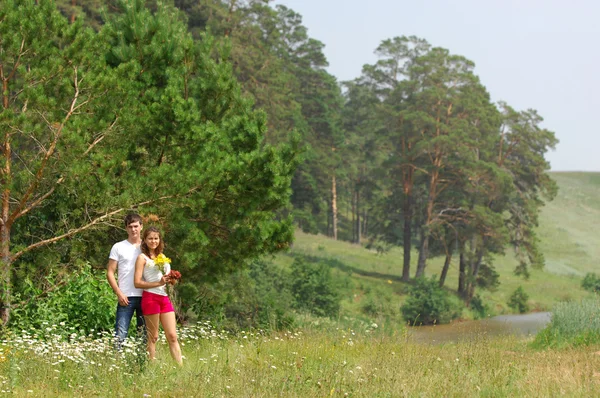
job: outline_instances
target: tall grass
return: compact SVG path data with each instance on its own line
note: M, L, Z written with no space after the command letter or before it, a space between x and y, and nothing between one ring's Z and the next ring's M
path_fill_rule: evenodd
M550 324L541 332L536 337L534 346L541 347L557 347L587 345L600 343L600 298L596 297L592 299L587 299L577 302L574 301L559 303L552 312L552 319Z
M26 337L14 335L3 340L0 362L0 393L9 392L14 396L51 396L190 397L375 397L418 396L422 397L529 396L600 396L600 380L595 370L600 368L600 357L582 349L563 351L540 351L529 348L527 342L511 337L488 338L484 336L468 342L443 345L414 344L406 333L384 334L374 325L362 331L329 327L324 331L313 329L268 335L258 332L248 332L233 336L214 330L208 325L180 330L184 360L183 367L174 366L164 343L159 344L158 361L137 367L135 349L123 354L117 354L101 336L75 336L67 341L56 338L53 344L26 331Z

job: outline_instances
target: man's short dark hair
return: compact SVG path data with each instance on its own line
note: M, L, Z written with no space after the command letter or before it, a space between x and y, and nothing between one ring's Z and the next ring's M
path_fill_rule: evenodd
M133 213L126 215L124 219L125 227L126 227L130 224L138 221L141 226L143 223L142 217L138 214L136 213Z

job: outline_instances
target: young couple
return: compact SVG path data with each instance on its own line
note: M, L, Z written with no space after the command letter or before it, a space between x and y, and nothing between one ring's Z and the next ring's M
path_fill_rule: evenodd
M174 284L176 281L166 276L170 271L170 265L165 263L164 272L154 264L154 259L163 252L164 244L161 234L157 228L149 227L141 234L143 227L142 218L137 214L130 214L125 217L125 226L129 237L125 240L117 243L111 248L107 269L107 279L118 299L118 304L116 314L115 335L119 343L123 342L127 336L132 317L136 315L138 333L147 334L147 348L150 359L154 359L158 337L159 321L162 326L168 342L171 355L178 364L182 364L182 356L176 330L176 320L174 310L166 291L166 283ZM115 271L118 276L118 282L115 278Z

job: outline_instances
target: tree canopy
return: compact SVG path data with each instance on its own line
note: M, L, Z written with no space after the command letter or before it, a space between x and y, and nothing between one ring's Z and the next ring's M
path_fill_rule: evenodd
M0 222L0 277L2 288L0 315L5 324L22 285L40 279L54 267L69 268L80 262L104 263L107 246L118 238L120 220L127 211L138 211L165 230L171 255L186 272L188 298L194 301L198 285L244 266L248 260L286 249L292 241L294 228L382 248L396 245L404 247L403 281L424 275L430 257L446 257L439 284L444 285L450 262L459 257L459 292L468 304L476 288L497 285L492 259L512 247L520 263L514 272L527 277L530 266L544 266L535 231L540 207L557 193L544 154L558 143L553 133L542 127L542 117L534 110L517 111L504 102L493 103L471 60L412 35L384 39L375 50L378 59L353 80L339 83L328 71L323 43L309 36L300 14L282 5L271 6L269 1L213 0L200 1L88 0L6 0L0 4L0 78L3 86L0 119L0 176L2 195Z

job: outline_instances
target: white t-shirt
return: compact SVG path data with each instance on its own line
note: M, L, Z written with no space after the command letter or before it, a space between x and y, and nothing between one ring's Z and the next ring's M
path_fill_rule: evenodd
M171 268L169 263L164 263L164 273L155 265L154 261L145 255L143 255L146 260L143 272L143 279L148 282L156 282L160 281L162 277L170 272ZM147 289L143 289L148 292L164 296L167 296L165 285L161 286Z
M142 295L143 290L135 288L134 283L135 262L141 251L139 245L133 245L128 240L124 240L113 245L109 257L111 259L117 261L118 285L123 294L129 297L138 297Z

